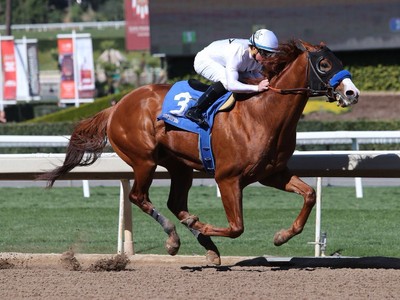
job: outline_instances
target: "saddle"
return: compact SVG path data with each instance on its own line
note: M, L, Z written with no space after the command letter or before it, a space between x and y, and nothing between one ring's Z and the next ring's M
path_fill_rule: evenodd
M189 79L188 82L189 86L193 89L204 93L210 86L210 85L204 83L196 79ZM218 108L217 112L223 111L227 111L231 109L234 105L236 100L234 94L232 93L230 97L224 102L222 106Z

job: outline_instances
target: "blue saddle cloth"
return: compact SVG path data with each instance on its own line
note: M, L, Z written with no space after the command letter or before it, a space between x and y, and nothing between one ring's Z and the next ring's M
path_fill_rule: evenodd
M214 175L215 167L211 146L211 131L213 124L215 115L220 107L226 102L232 93L228 92L217 100L205 113L205 117L209 126L208 128L203 128L194 122L186 118L184 114L188 109L196 104L198 99L204 92L192 88L187 81L179 81L174 84L166 95L163 104L161 113L158 117L158 119L181 129L199 134L199 152L206 172Z

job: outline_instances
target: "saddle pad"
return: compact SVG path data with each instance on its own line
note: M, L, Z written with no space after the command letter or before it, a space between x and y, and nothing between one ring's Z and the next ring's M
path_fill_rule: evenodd
M215 169L211 146L211 131L215 115L233 93L228 92L213 103L206 113L206 119L209 126L208 128L202 128L197 124L184 116L186 110L195 105L198 99L202 94L203 92L193 89L188 83L188 81L179 81L173 85L166 95L163 104L161 113L158 117L158 120L162 120L167 123L181 129L199 134L199 150L202 161L205 168L206 172L213 174ZM230 100L231 105L234 103Z
M174 84L168 92L165 97L161 113L158 117L159 120L163 120L168 123L179 128L196 133L199 131L199 125L188 119L184 115L186 110L193 106L197 103L197 99L204 93L194 89L188 84L188 81L179 81ZM217 111L228 99L233 93L228 92L212 104L206 113L206 119L211 129L212 127L214 118Z

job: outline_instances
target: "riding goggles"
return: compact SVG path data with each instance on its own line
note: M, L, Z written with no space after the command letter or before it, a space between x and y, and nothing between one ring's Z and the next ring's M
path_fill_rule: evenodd
M258 53L264 58L274 57L272 56L274 56L276 52L272 52L265 50L257 48Z

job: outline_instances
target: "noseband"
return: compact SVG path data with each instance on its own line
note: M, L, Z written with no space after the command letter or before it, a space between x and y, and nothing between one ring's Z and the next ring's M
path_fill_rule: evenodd
M343 67L341 63L334 55L328 47L324 46L319 50L314 52L309 51L300 43L298 43L297 47L307 53L307 67L306 72L308 80L308 88L279 89L269 86L271 90L281 94L307 94L309 97L326 96L329 102L333 102L336 101L336 95L340 93L335 91L335 89L344 78L351 78L351 74L347 70L343 70ZM320 62L327 57L332 64L332 68L329 71L325 72L320 68Z

